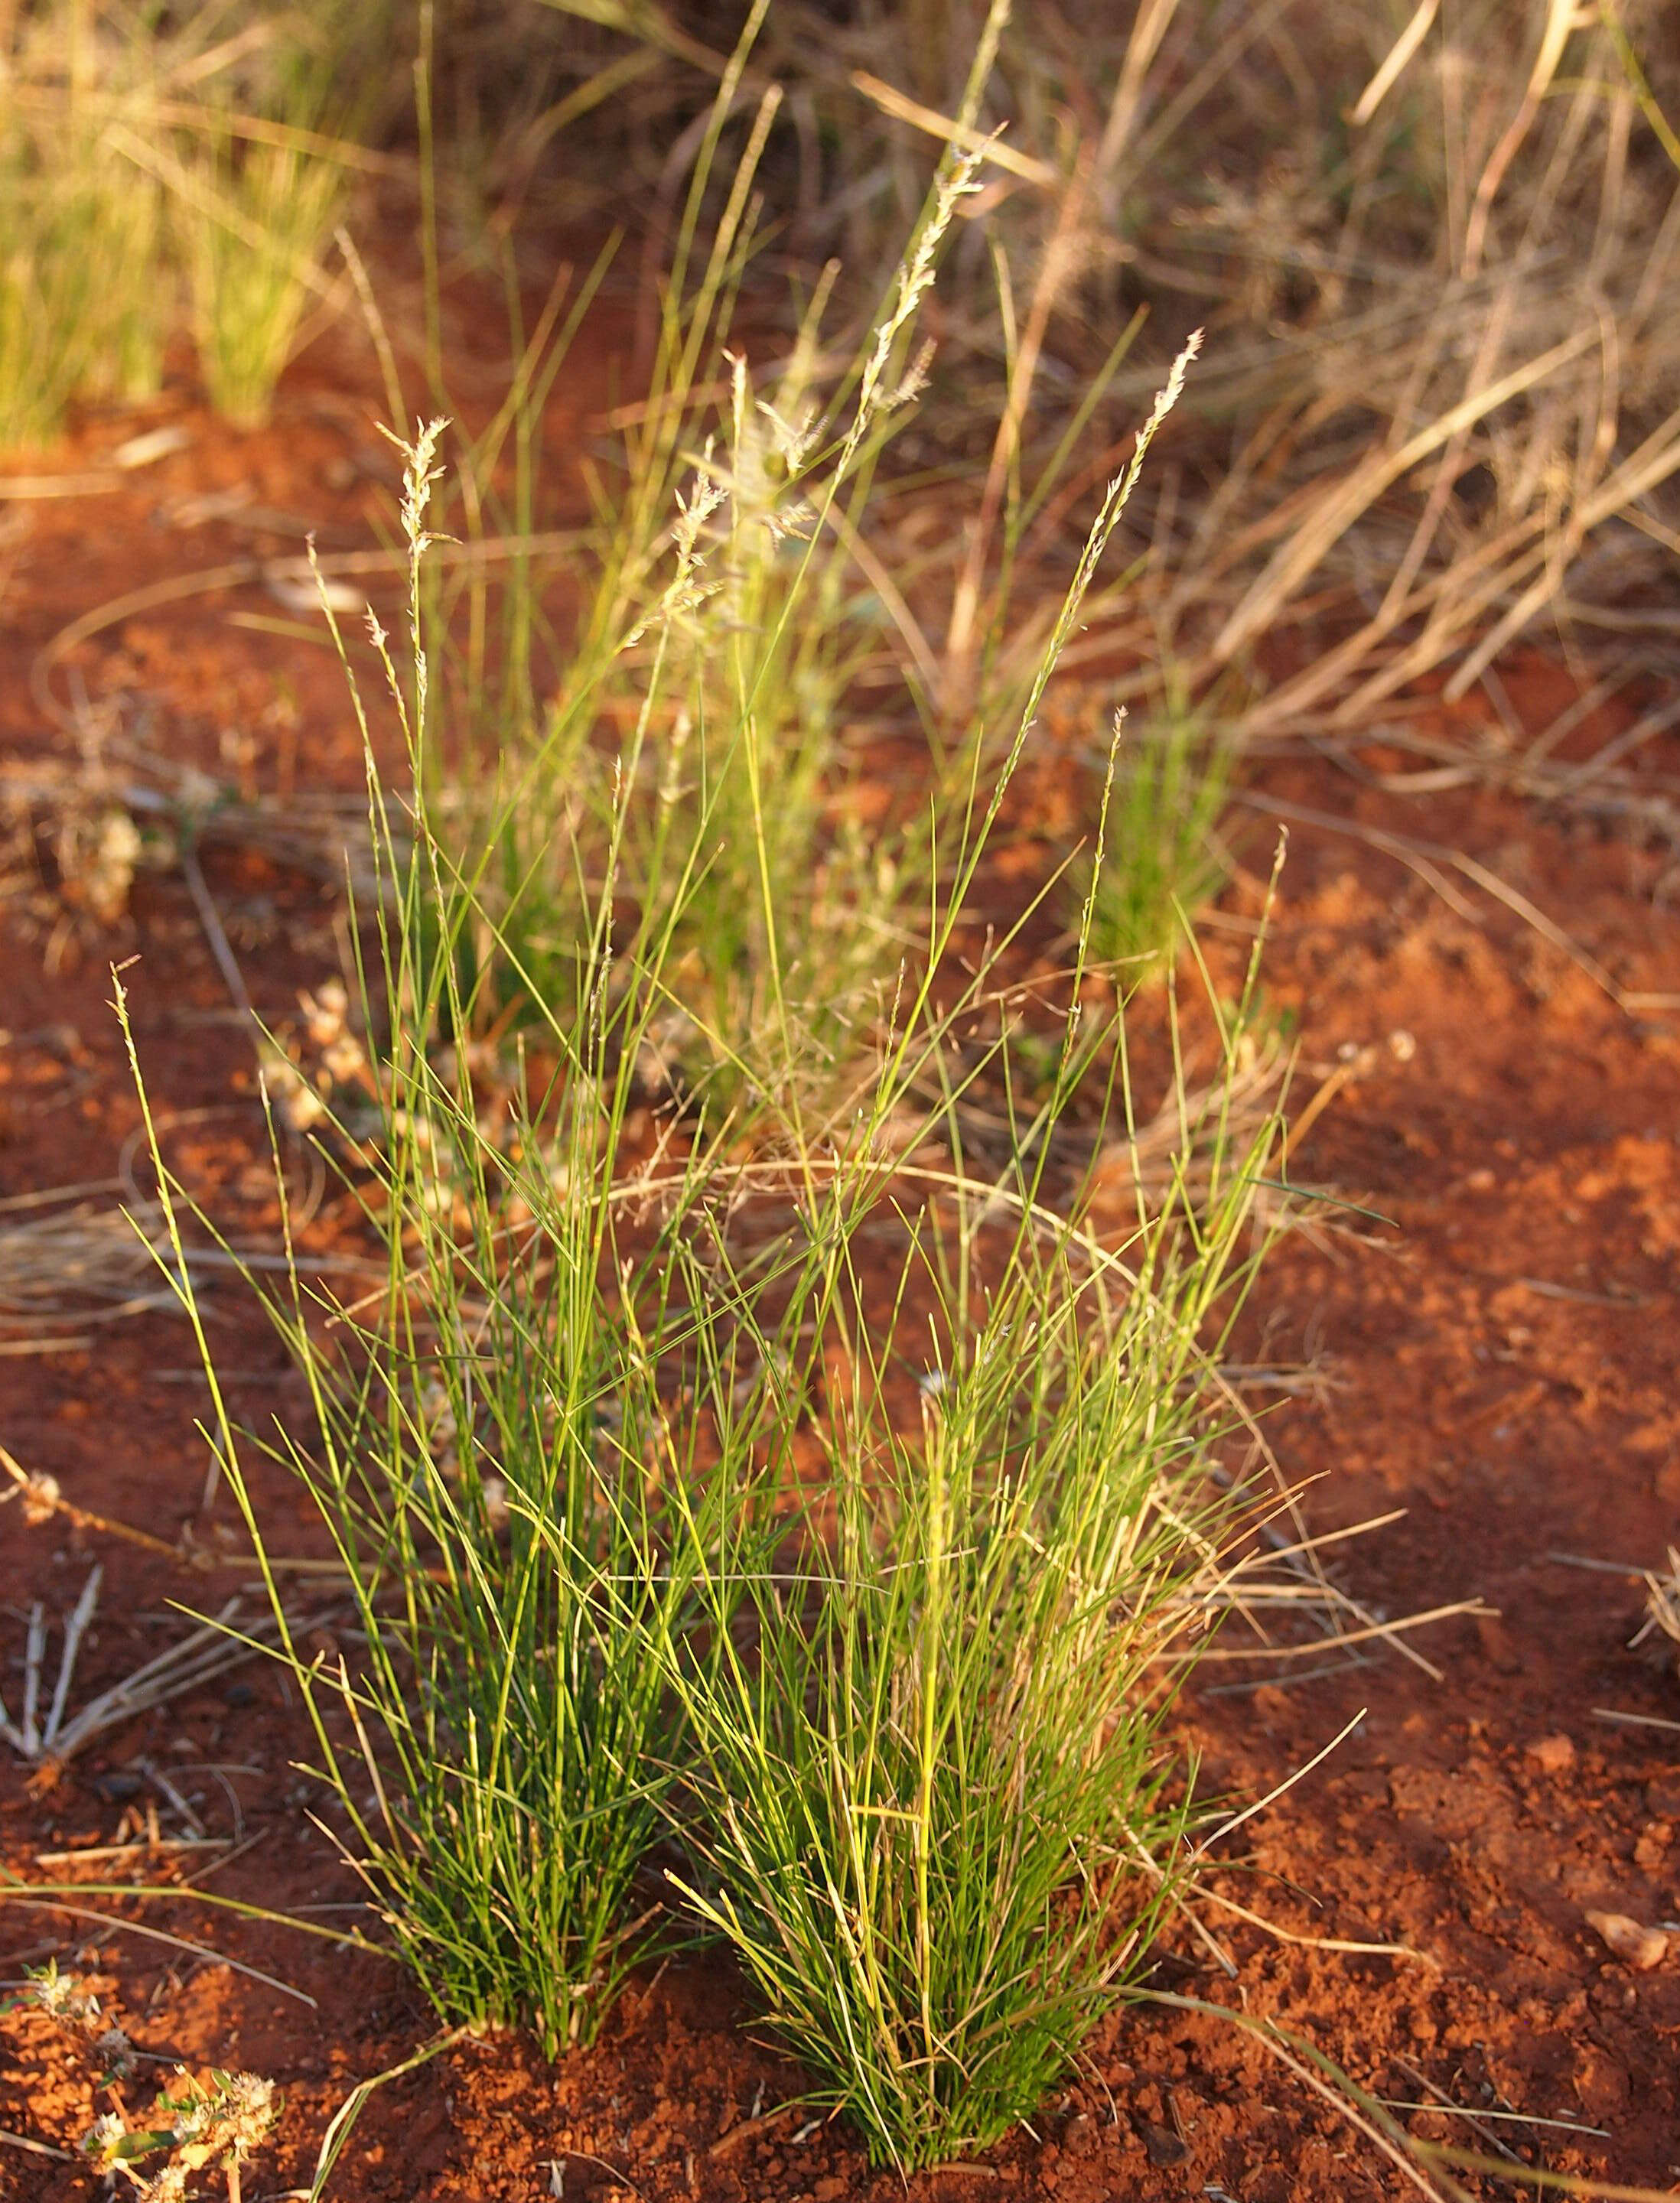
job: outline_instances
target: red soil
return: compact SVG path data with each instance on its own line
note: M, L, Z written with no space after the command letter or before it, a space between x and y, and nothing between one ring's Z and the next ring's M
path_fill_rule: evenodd
M1647 1974L1615 1959L1585 1918L1592 1908L1658 1922L1680 1914L1680 1731L1606 1723L1598 1708L1680 1720L1674 1672L1627 1650L1643 1596L1635 1571L1662 1561L1679 1501L1680 928L1653 896L1663 860L1627 838L1484 789L1409 800L1316 761L1270 764L1252 784L1266 798L1448 845L1488 864L1582 943L1626 995L1669 998L1627 1009L1500 903L1464 883L1462 909L1358 834L1297 825L1265 968L1267 1001L1299 1017L1302 1100L1351 1053L1359 1062L1291 1155L1291 1172L1381 1214L1287 1237L1245 1321L1249 1358L1314 1373L1271 1413L1266 1432L1318 1530L1405 1508L1404 1519L1334 1550L1337 1581L1389 1617L1479 1598L1499 1613L1418 1633L1439 1680L1380 1642L1309 1663L1204 1667L1179 1723L1214 1787L1242 1798L1270 1791L1366 1708L1346 1743L1245 1828L1221 1887L1292 1936L1409 1945L1417 1958L1338 1954L1208 1914L1235 1976L1181 1925L1162 1952L1155 1986L1279 2020L1382 2098L1573 2122L1596 2135L1400 2110L1418 2135L1662 2190L1680 2175L1680 1952ZM372 2096L329 2190L344 2203L571 2196L791 2203L900 2193L896 2176L871 2173L844 2128L790 2107L800 2076L760 2043L731 1965L701 1954L634 1987L594 2048L551 2070L518 2040L465 2041ZM49 972L21 903L0 905L0 1196L108 1177L137 1120L104 965L123 956L155 1106L213 1113L170 1133L182 1167L243 1232L273 1226L249 1054L179 876L142 878L127 922ZM0 1977L56 1948L148 2052L258 2070L285 2090L283 2126L245 2182L248 2197L308 2183L323 2125L355 2082L405 2058L434 2023L397 1966L192 1901L137 1904L89 1894L80 1912L0 1899ZM1144 2004L1103 2026L1066 2090L986 2161L911 2182L943 2203L1018 2195L1317 2203L1408 2192L1369 2139L1230 2021ZM34 503L0 563L0 736L15 764L48 754L50 733L27 688L33 654L66 621L142 581L294 543L222 518L171 529L171 505L220 487L365 542L384 462L356 414L296 387L268 436L237 438L176 405L190 446L99 499ZM168 1879L199 1862L134 1855L74 1874L51 1854L109 1842L151 1804L178 1830L148 1767L184 1793L208 1831L243 1843L204 1879L219 1895L279 1910L353 1903L358 1885L312 1824L308 1737L281 1678L257 1663L114 1734L43 1792L0 1757L0 1861L24 1881ZM90 1348L0 1358L0 1440L83 1508L222 1553L237 1540L227 1498L201 1518L203 1390L185 1325L151 1314L101 1329ZM75 659L90 694L145 694L162 752L267 785L355 785L353 730L328 654L226 618L280 608L252 586L134 617L99 635ZM78 1692L125 1674L177 1627L166 1603L218 1604L242 1572L190 1569L10 1507L0 1512L0 1644L12 1708L28 1604L68 1609L97 1555L107 1577ZM252 855L207 860L260 1013L284 1019L299 986L335 970L334 907L318 884ZM0 2022L0 2129L72 2153L98 2110L86 2064L38 2017ZM275 1340L232 1285L216 1290L216 1340L237 1415L258 1424L293 1399ZM80 2165L0 2142L0 2194L22 2203L95 2193ZM1568 683L1535 660L1506 683L1524 722L1545 726ZM310 1525L283 1479L260 1492L273 1542L302 1550ZM94 425L53 468L90 469L135 422ZM1600 714L1571 739L1583 758L1623 723ZM1680 745L1671 735L1643 754L1672 784ZM144 1939L127 1922L186 1939L197 1952Z

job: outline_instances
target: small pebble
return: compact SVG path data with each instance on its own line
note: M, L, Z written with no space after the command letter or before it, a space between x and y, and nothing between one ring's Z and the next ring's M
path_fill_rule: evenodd
M1151 2162L1159 2167L1172 2167L1183 2164L1190 2155L1189 2147L1180 2137L1170 2129L1139 2119L1135 2123Z
M1584 1917L1613 1954L1637 1970L1648 1970L1660 1964L1667 1951L1668 1937L1661 1929L1644 1925L1626 1915L1588 1910Z
M120 1768L92 1776L89 1786L104 1800L114 1803L126 1801L137 1796L144 1787L144 1779L140 1775L127 1768Z
M1572 1764L1576 1757L1574 1743L1567 1734L1554 1733L1532 1742L1527 1748L1527 1756L1545 1772L1551 1774L1559 1773Z

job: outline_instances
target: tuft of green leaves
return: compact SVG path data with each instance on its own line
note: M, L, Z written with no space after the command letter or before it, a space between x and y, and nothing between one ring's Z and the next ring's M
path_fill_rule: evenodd
M1158 1659L1216 1580L1232 1512L1204 1474L1208 1375L1198 1336L1235 1269L1270 1128L1248 1154L1222 1155L1223 1183L1198 1216L1157 1214L1129 1249L1124 1288L1083 1235L1026 1209L1014 1236L961 1230L955 1256L917 1234L890 1288L891 1319L870 1320L843 1231L832 1233L846 1273L824 1279L822 1340L830 1380L808 1408L823 1460L811 1508L783 1565L749 1586L750 1634L714 1627L727 1654L680 1686L703 1770L689 1900L736 1952L772 2027L814 2076L813 2102L843 2109L878 2161L911 2170L983 2150L1032 2111L1145 1960L1162 1911L1176 1894L1187 1811L1161 1727L1173 1696ZM925 1357L914 1386L905 1383L919 1332Z
M216 410L235 427L256 428L266 422L279 376L294 354L308 308L327 288L320 265L324 245L340 218L346 195L345 171L334 156L304 141L239 143L227 125L215 123L194 143L182 174L175 216L188 278L192 324L206 387Z
M80 398L144 398L159 387L163 344L173 310L173 292L163 257L161 194L156 184L123 157L109 128L68 100L45 115L22 108L15 92L0 84L0 449L39 446L59 433L68 405Z
M1234 761L1230 742L1168 684L1171 707L1133 727L1119 722L1109 763L1106 829L1100 859L1074 863L1069 874L1073 918L1088 924L1088 950L1093 964L1112 969L1120 985L1130 987L1158 976L1190 936L1197 914L1219 891L1227 876L1227 859L1217 836Z

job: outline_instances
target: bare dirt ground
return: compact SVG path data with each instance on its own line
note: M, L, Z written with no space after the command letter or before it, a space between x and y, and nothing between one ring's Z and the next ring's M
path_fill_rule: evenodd
M1316 1531L1405 1510L1334 1556L1343 1588L1385 1616L1485 1604L1409 1638L1434 1674L1380 1639L1304 1661L1204 1666L1180 1717L1211 1786L1243 1798L1270 1791L1366 1710L1347 1741L1243 1830L1221 1888L1290 1937L1409 1946L1411 1958L1330 1952L1208 1912L1233 1973L1181 1925L1160 1954L1156 1986L1275 2018L1325 2052L1423 2137L1664 2191L1680 2180L1680 1951L1648 1973L1613 1958L1584 1916L1680 1917L1680 1730L1603 1721L1600 1709L1680 1722L1674 1668L1627 1649L1680 1502L1680 923L1665 903L1673 854L1481 784L1417 800L1381 784L1404 761L1375 743L1344 762L1274 757L1248 777L1261 803L1329 815L1340 825L1296 823L1264 972L1267 1002L1299 1032L1298 1104L1334 1076L1337 1088L1290 1155L1291 1175L1361 1205L1284 1239L1245 1320L1244 1352L1287 1377L1264 1427ZM333 2178L342 2203L572 2196L788 2203L897 2194L838 2127L790 2107L800 2076L757 2041L730 1966L700 1953L635 1986L594 2048L549 2070L518 2040L465 2041L373 2095ZM0 906L0 1198L115 1178L138 1121L106 966L126 957L142 1056L173 1156L234 1235L253 1243L275 1220L251 1055L180 872L142 873L122 923L72 939L27 883ZM202 1516L204 1391L186 1325L159 1312L87 1329L69 1292L56 1350L0 1352L0 1440L82 1508L197 1547L206 1566L177 1565L107 1536L0 1509L0 1660L13 1709L30 1604L68 1610L97 1556L107 1573L77 1696L126 1673L183 1627L168 1603L214 1608L245 1581L229 1505ZM103 494L0 504L0 743L15 777L72 753L29 686L38 652L88 608L173 574L296 552L309 525L327 549L368 544L388 492L389 461L329 375L294 376L268 435L235 438L175 398L157 410L190 431L185 448ZM248 2197L308 2184L323 2125L357 2082L405 2058L435 2023L397 1966L192 1900L139 1903L90 1891L70 1905L0 1900L0 1978L50 1952L87 1975L140 2048L163 2059L255 2069L285 2091L282 2129L246 2180ZM309 1737L281 1677L258 1661L111 1735L46 1787L0 1754L0 1863L25 1882L175 1881L330 1925L360 1893L312 1818ZM1325 2203L1410 2192L1369 2139L1231 2023L1145 2004L1101 2029L1073 2087L983 2164L920 2176L917 2194ZM125 724L163 756L262 789L355 789L360 774L339 671L324 649L247 622L297 619L257 578L116 619L56 669L58 699L127 697ZM204 873L260 1014L294 1019L298 989L338 970L342 911L322 879L257 853L205 850ZM0 2022L0 2184L19 2203L94 2193L73 2152L97 2111L85 2067L39 2017ZM237 1415L256 1424L293 1404L283 1353L232 1279L215 1290L216 1339ZM1448 897L1371 835L1417 836L1476 859L1569 931L1623 998L1458 870ZM1537 733L1574 692L1562 668L1536 654L1506 671L1509 711ZM93 473L137 422L93 423L42 470ZM309 1550L305 1510L279 1475L260 1494L275 1547ZM1627 723L1603 712L1584 718L1563 753L1585 760ZM311 1244L353 1249L347 1207L328 1193ZM1245 863L1263 872L1274 827L1263 807L1243 830ZM1680 737L1642 749L1653 788L1680 775ZM194 1826L231 1848L150 1852ZM1438 722L1468 739L1494 717L1482 706ZM1210 954L1234 966L1245 944L1215 926ZM1239 878L1224 912L1252 917L1254 892Z

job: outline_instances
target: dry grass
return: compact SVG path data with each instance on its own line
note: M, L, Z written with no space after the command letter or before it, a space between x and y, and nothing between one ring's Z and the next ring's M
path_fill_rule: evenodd
M1580 14L1561 0L1489 0L1409 15L1314 0L1036 7L999 26L998 64L972 124L956 112L983 9L913 4L835 11L784 0L770 9L737 97L745 109L773 81L786 92L768 167L796 260L834 250L867 272L918 198L932 141L1003 129L954 256L964 287L947 324L925 449L930 461L978 465L985 483L974 515L932 558L907 528L902 576L948 709L961 710L974 675L975 599L1010 562L1041 582L1071 554L1064 519L1121 448L1129 417L1192 321L1209 333L1185 405L1199 424L1127 515L1144 586L1068 654L1138 667L1130 684L1147 696L1166 658L1198 688L1223 669L1249 682L1248 734L1364 726L1444 675L1450 696L1468 694L1517 635L1547 630L1578 669L1612 633L1624 675L1663 644L1676 618L1665 578L1680 533L1680 373L1675 367L1680 148L1664 119L1680 86L1654 4ZM648 133L648 117L710 90L722 56L681 21L591 5L590 68L640 62L603 130L660 201L674 201L685 146ZM1092 416L1091 459L1012 532L1002 521L1011 470L1043 461L1138 308L1150 322ZM1008 399L1000 428L979 427L1001 377ZM1012 631L1024 657L1036 646L1030 617Z
M1657 1634L1680 1649L1680 1550L1670 1547L1665 1569L1647 1571L1645 1579L1647 1598L1644 1622L1632 1642L1636 1646Z
M158 1265L167 1253L167 1239L156 1203L147 1204L133 1218L113 1203L80 1197L81 1189L73 1188L13 1196L0 1202L0 1356L38 1350L47 1333L102 1324L146 1311L173 1309L176 1296Z
M237 1596L224 1604L212 1621L199 1627L76 1707L70 1700L82 1646L98 1609L104 1568L94 1566L73 1609L62 1618L56 1667L48 1666L50 1627L44 1604L35 1602L27 1620L21 1699L15 1719L0 1698L0 1739L28 1763L44 1769L62 1767L98 1739L160 1705L187 1694L279 1642L280 1628L269 1615L245 1612ZM32 1503L27 1485L7 1491L6 1498L21 1491L27 1520Z
M1680 536L1680 379L1676 339L1680 70L1662 46L1657 0L1582 14L1555 0L1392 11L1320 0L1150 0L1118 10L1080 0L1020 10L914 0L835 9L774 0L743 64L730 58L739 10L553 0L519 30L464 4L442 7L424 60L437 140L438 251L490 263L521 220L578 219L601 175L638 222L644 350L658 332L658 275L725 85L724 150L766 115L757 304L838 252L860 309L885 278L940 140L984 147L980 190L962 208L930 400L905 452L897 517L868 546L895 583L888 635L916 692L948 726L1030 667L1044 637L1032 617L1077 555L1076 520L1192 323L1208 328L1166 465L1133 501L1124 536L1143 564L1127 599L1101 599L1063 670L1097 659L1145 701L1225 678L1229 714L1248 739L1337 739L1437 689L1468 694L1519 635L1547 632L1585 678L1612 636L1620 686L1659 659L1676 626L1668 571ZM282 121L288 52L337 56L368 132L393 120L367 66L382 36L324 9L305 39L284 10L242 12L229 51L93 40L100 145L190 215L195 162L217 132L243 134L240 175L306 158L401 173L407 160ZM59 9L19 54L18 112L38 134L79 66ZM1670 836L1670 799L1549 772L1536 790ZM330 313L340 299L305 246L275 251ZM949 524L952 475L974 481L958 526ZM997 64L965 109L977 45ZM991 647L1009 596L1008 646Z

